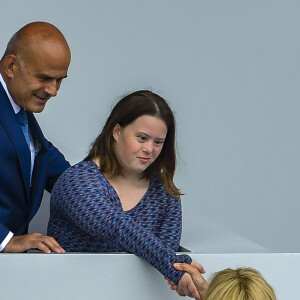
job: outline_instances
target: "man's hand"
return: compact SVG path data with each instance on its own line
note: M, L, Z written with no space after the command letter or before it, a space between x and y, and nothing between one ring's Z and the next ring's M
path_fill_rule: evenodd
M177 287L176 292L181 296L188 296L197 300L201 300L200 295L191 277L188 273L185 273L180 280ZM172 290L172 287L171 288Z
M33 234L29 234L17 236L13 236L9 243L5 247L2 252L5 253L19 253L24 252L31 249L38 249L44 252L45 253L51 253L51 251L57 253L65 253L65 251L58 243L53 237L47 236L37 233L31 233Z
M176 270L183 271L187 272L191 276L192 280L196 287L200 296L199 300L200 299L202 299L205 295L208 288L208 284L201 274L205 272L205 271L201 265L195 262L193 267L193 262L191 265L184 263L175 263L174 266Z
M205 274L206 272L206 271L203 266L196 261L194 260L193 259L190 265L198 270L201 274Z

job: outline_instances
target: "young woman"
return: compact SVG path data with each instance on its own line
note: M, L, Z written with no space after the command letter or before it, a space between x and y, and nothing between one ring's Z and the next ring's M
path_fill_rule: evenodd
M190 275L182 271L178 271L173 268L173 262L184 262L190 264L193 260L187 255L176 255L174 251L178 251L181 235L181 213L180 192L173 182L176 162L175 143L175 122L173 113L164 99L155 93L145 90L141 90L128 95L119 101L113 109L102 131L93 144L87 157L81 162L68 169L59 179L52 191L50 220L48 226L48 234L54 237L66 251L79 252L119 252L124 251L133 253L145 259L165 276L180 286L183 292L188 296L199 297L197 290L192 281Z

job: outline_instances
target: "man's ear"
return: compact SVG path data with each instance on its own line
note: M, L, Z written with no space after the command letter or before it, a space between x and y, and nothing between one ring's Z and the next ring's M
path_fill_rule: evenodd
M113 136L116 142L117 141L118 141L119 136L121 131L121 126L118 124L116 124L113 129Z
M14 75L17 65L17 59L16 55L12 54L9 54L3 58L4 64L3 62L4 67L4 71L6 75L9 79L11 79L15 76Z

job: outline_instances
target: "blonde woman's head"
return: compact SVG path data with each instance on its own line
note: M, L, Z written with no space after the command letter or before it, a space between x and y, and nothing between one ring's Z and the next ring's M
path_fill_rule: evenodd
M259 272L251 268L239 268L235 270L229 268L222 271L216 273L212 280L207 291L206 295L203 300L276 300L276 297L274 293L273 289L265 280Z

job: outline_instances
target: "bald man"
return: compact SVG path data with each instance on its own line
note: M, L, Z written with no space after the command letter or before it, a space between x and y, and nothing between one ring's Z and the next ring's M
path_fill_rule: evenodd
M33 114L42 112L50 98L56 96L63 79L67 77L67 73L71 58L71 53L68 45L62 33L54 25L44 22L34 22L26 25L13 35L0 62L0 197L0 252L22 252L32 249L38 249L46 253L54 252L63 254L64 250L53 238L38 233L28 234L28 225L38 210L42 199L44 189L51 192L54 184L58 178L69 166L63 155L45 138Z

